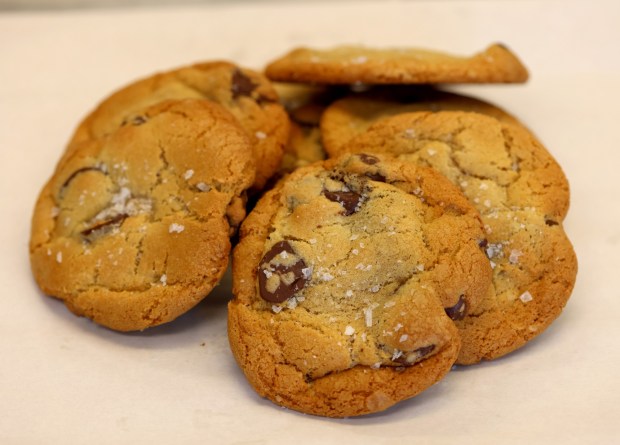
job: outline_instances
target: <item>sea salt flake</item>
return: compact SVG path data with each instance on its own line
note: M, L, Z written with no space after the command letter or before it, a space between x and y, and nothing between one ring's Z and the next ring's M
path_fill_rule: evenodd
M306 280L310 279L313 269L312 267L305 267L307 268L302 268L302 270L301 270L303 275Z
M255 134L256 138L262 140L266 138L267 137L266 133L265 133L261 131L257 131Z
M165 274L161 275L160 280L161 284L165 286L167 285L167 276L168 275Z
M381 288L381 286L377 284L373 285L370 289L371 292L375 293L379 292L379 291Z
M433 156L437 153L436 150L432 149L428 149L427 152L429 156Z
M350 252L352 252L352 254L357 255L359 254L359 250L358 249L354 249Z
M400 330L403 326L401 323L397 323L394 328L394 331L396 331Z
M394 352L391 360L394 361L403 355L403 352L397 349Z
M203 182L200 182L196 184L196 188L201 191L204 192L208 191L212 188L210 186Z
M415 137L416 135L415 129L409 128L404 131L405 138L411 139Z
M359 235L358 234L354 234L350 236L349 240L353 241L358 239L359 237Z
M277 314L278 313L282 311L282 307L276 305L272 305L271 309L272 309L273 312Z
M179 224L175 223L172 223L169 227L169 233L179 233L183 232L185 228L184 225Z
M389 308L395 306L396 303L393 301L389 301L384 304L384 308Z
M521 255L524 253L518 250L514 249L510 251L509 262L512 264L517 264Z
M402 336L401 334L401 338L400 336L399 342L403 342L407 341L408 337L408 335L407 334L403 334Z
M379 369L381 366L381 362L377 362L371 365L372 370L373 369Z
M481 183L479 186L480 189L483 190L487 190L488 188L488 184L486 183Z
M62 263L62 252L58 251L60 252L57 252L56 256L56 260L58 263Z
M491 201L489 199L485 199L484 201L484 205L488 208L491 207Z
M420 271L424 271L424 264L418 264L416 267L416 269Z
M348 297L352 297L353 293L353 291L352 290L348 290L345 292L345 296Z
M312 238L307 241L312 245L316 244L317 242L318 241L314 238Z
M294 310L297 306L297 299L294 297L292 297L287 300L287 307L292 310L293 308Z
M367 327L372 327L373 321L373 309L371 308L364 308L363 311L365 319L365 323Z
M518 297L524 304L533 300L533 297L529 291L526 291Z
M51 210L51 217L54 218L60 213L60 209L58 207L54 206Z
M348 325L347 325L344 332L344 335L350 336L354 334L355 333L355 329L352 326Z
M286 251L282 251L279 255L280 255L280 257L284 259L288 258L289 255L288 254Z

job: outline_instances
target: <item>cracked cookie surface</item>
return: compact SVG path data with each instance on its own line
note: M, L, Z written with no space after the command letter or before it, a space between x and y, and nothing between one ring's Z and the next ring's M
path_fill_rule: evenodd
M487 239L483 246L493 268L493 285L483 302L463 319L457 321L463 344L458 363L469 364L502 356L522 346L542 332L558 317L570 296L576 278L577 264L575 254L562 226L569 204L568 183L560 167L543 146L523 127L480 114L452 111L441 111L436 113L420 112L403 114L379 121L347 144L342 151L389 154L404 161L435 168L461 189L479 211L484 222Z
M205 297L219 280L227 267L230 249L229 237L245 215L243 193L253 183L255 170L250 141L234 117L220 106L203 100L165 101L136 113L132 120L106 136L83 142L60 166L42 190L33 213L30 247L31 266L37 283L45 293L63 300L70 310L115 330L139 330L170 321L188 310Z
M290 82L303 82L323 84L396 84L461 83L492 83L525 82L528 77L527 70L514 54L504 45L494 44L482 52L469 57L462 57L434 51L409 48L379 49L357 46L342 46L324 50L305 48L297 48L269 64L264 72L271 80Z
M386 90L371 90L367 94L345 97L334 102L324 110L321 116L320 128L324 147L329 156L337 156L342 152L342 148L346 143L378 121L385 118L404 113L420 111L461 111L474 112L489 115L503 122L518 123L515 118L500 108L480 100L462 95L431 89L404 90L400 87Z
M491 268L478 243L485 237L478 214L457 189L433 170L363 154L344 157L298 169L265 194L242 225L240 240L233 257L233 299L229 305L229 339L234 356L257 393L279 404L302 412L334 417L360 415L380 411L400 401L415 396L448 372L459 352L459 337L453 321L473 310L490 286Z
M165 100L194 99L206 99L220 104L235 116L248 135L253 145L253 153L257 169L254 187L259 190L278 169L283 153L283 148L288 138L289 126L288 116L282 106L278 103L278 95L268 80L261 74L224 61L216 61L197 64L157 74L135 82L116 92L106 99L84 119L77 129L60 163L64 162L83 141L97 139L113 132L125 123L132 121L142 109Z

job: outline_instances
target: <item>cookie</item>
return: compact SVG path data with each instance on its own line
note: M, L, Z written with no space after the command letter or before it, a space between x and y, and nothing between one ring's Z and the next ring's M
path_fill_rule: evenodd
M484 51L469 57L462 57L438 52L412 48L390 49L378 49L359 46L341 46L325 50L305 48L297 48L269 64L265 71L267 77L275 81L296 82L304 82L320 84L416 84L443 83L521 83L527 80L528 72L521 62L505 45L493 44Z
M97 139L112 133L122 125L133 121L144 108L164 100L193 98L213 101L223 106L236 117L251 139L257 168L254 189L260 189L277 170L283 155L283 148L288 138L289 124L286 112L278 102L278 96L271 84L262 74L240 67L228 62L219 61L193 65L158 74L135 82L116 92L106 99L84 119L77 129L60 164L72 154L83 141Z
M421 112L403 114L379 121L347 144L343 151L365 153L370 152L390 154L404 161L435 168L461 189L479 211L485 226L487 239L483 244L493 268L493 287L481 304L457 323L463 344L458 363L469 364L502 356L522 346L545 330L560 314L570 296L576 278L577 262L571 245L563 230L562 221L567 213L569 202L568 183L560 167L544 147L524 128L481 114L452 111L442 111L437 113Z
M255 171L250 140L235 118L221 106L202 100L165 101L136 113L132 119L107 135L85 141L62 163L42 190L34 210L30 243L30 257L33 274L42 291L63 301L71 311L112 329L123 331L140 330L172 320L198 303L218 282L227 267L231 247L229 237L245 215L243 192L253 184Z
M453 322L472 310L490 285L490 264L478 244L485 238L478 214L456 187L432 170L361 153L298 169L264 195L244 222L233 258L233 299L229 304L229 339L233 354L254 389L277 404L306 413L334 417L355 416L381 411L426 389L448 372L459 353L459 335Z
M469 111L489 115L503 122L517 123L516 119L502 109L478 99L433 89L421 89L402 91L402 88L393 88L389 90L371 91L367 94L346 97L332 103L322 114L320 125L323 143L330 157L337 156L341 151L341 147L358 134L362 133L378 120L399 114L417 111Z

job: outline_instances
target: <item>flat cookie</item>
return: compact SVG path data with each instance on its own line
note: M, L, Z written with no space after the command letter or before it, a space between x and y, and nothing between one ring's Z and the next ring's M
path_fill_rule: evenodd
M357 135L365 131L378 120L399 114L418 111L469 111L489 115L503 122L518 123L516 119L502 109L480 100L465 96L432 89L422 89L401 92L399 88L394 88L389 91L371 91L367 94L346 97L334 102L322 113L320 125L323 142L325 149L330 156L338 156L343 146Z
M223 106L237 118L251 139L257 170L254 188L261 189L278 168L283 154L283 148L288 138L289 124L286 112L278 102L278 96L271 84L263 75L227 62L212 62L198 64L158 74L135 82L112 94L84 119L77 129L60 163L72 155L82 141L97 139L112 133L124 123L131 122L141 110L164 100L193 98L213 101Z
M504 45L494 44L482 52L469 57L461 57L438 52L412 48L392 49L377 49L358 46L341 46L326 50L299 48L267 65L265 72L268 78L278 81L291 82L304 82L320 84L416 84L443 83L521 83L527 80L528 72L516 56Z
M441 111L436 113L422 112L403 114L379 121L344 147L347 152L391 154L402 160L435 168L461 189L480 212L487 232L487 240L484 245L493 267L493 287L483 302L462 320L457 321L463 344L458 363L469 364L502 356L522 346L542 332L559 316L571 293L576 278L577 264L575 255L561 225L569 206L568 184L560 167L542 145L523 127L499 121L492 117L474 113Z
M140 330L172 320L202 300L218 282L227 267L231 247L229 237L245 215L243 193L253 183L255 170L250 141L234 117L220 106L203 100L166 101L142 111L111 134L81 143L60 166L41 192L34 211L30 244L30 258L34 277L44 293L62 299L71 311L110 328L121 331Z
M421 392L447 373L458 356L459 342L453 319L460 319L484 296L492 278L488 260L478 244L485 236L477 213L453 185L433 170L362 154L340 158L298 169L265 194L243 224L233 259L233 299L229 305L229 338L233 354L256 392L276 403L301 412L333 417L354 416L380 411Z

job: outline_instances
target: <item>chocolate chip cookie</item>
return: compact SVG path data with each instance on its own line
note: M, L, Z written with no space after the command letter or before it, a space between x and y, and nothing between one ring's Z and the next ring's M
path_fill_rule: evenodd
M251 70L239 67L229 62L219 61L197 64L154 75L135 82L121 89L103 101L96 109L87 116L77 129L62 160L71 156L82 141L96 139L112 133L121 126L128 123L139 117L140 110L164 100L193 98L213 101L223 106L237 118L252 141L254 158L257 166L254 188L260 189L277 170L283 155L283 148L288 139L289 123L286 112L279 103L277 94L268 80L261 74Z
M433 89L421 88L404 90L402 88L371 90L364 94L345 97L334 102L325 109L321 116L320 128L324 147L330 156L337 156L341 151L341 147L354 137L368 129L372 124L381 119L403 113L418 111L464 111L475 112L492 116L503 122L517 123L516 119L506 112L496 106L474 98Z
M222 107L209 101L188 99L183 101L166 101L143 110L134 110L131 118L114 130L76 145L42 190L34 211L30 244L30 256L33 275L44 293L62 299L71 311L110 328L121 331L140 330L172 320L198 303L219 281L227 266L231 247L229 237L245 215L244 191L253 184L255 171L251 142L234 117Z
M379 121L347 144L342 151L365 153L370 152L389 154L411 163L435 168L461 189L479 211L485 226L486 238L481 247L485 249L493 270L493 287L482 302L461 320L457 321L463 344L458 363L467 364L502 356L522 346L542 332L559 316L571 293L576 278L577 262L573 249L563 230L562 222L568 210L569 200L568 183L559 165L534 136L521 126L498 120L490 116L474 113L442 111L436 113L420 112L403 114Z
M454 322L473 310L489 288L491 277L490 263L479 246L486 239L477 212L451 183L433 170L362 153L298 169L265 194L243 224L233 260L233 299L229 305L229 341L235 357L255 391L276 403L306 413L333 417L354 416L380 411L421 392L447 373L459 354L459 337Z
M408 48L394 49L378 49L359 46L342 46L324 50L305 48L297 48L269 64L264 72L271 80L290 82L304 82L322 84L416 84L443 83L521 83L527 80L528 72L516 56L505 45L495 44L481 52L469 57L462 57L439 52Z

